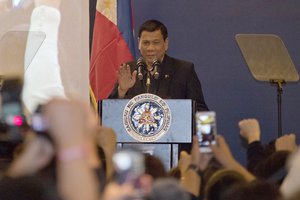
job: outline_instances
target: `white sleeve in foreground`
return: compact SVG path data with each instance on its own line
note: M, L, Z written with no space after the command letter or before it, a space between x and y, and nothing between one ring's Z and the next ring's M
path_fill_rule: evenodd
M60 22L61 19L59 10L46 6L39 6L33 10L31 17L30 31L28 36L25 57L25 63L24 85L22 97L26 108L32 113L40 103L41 104L45 103L49 100L54 97L66 98L61 78L59 61L58 60L58 34ZM34 34L29 34L32 32L36 32L36 31L45 33L45 38L34 57L33 56L37 45L36 43L40 41L35 40Z

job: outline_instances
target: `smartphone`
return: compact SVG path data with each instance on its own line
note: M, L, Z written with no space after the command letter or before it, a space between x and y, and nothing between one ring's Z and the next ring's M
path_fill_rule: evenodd
M25 118L24 118L22 105L21 98L21 94L23 83L21 79L12 77L14 78L5 78L1 89L1 112L0 110L1 116L1 127L2 125L6 127L6 134L4 138L8 140L22 140L21 128L25 123Z
M130 149L122 149L114 154L113 157L113 163L115 170L116 174L116 181L120 184L124 184L122 183L128 182L132 183L135 187L138 187L138 182L137 182L140 176L144 173L145 169L144 163L145 163L143 154L134 150Z
M205 112L196 112L195 118L196 122L196 133L198 138L199 148L200 152L206 153L210 153L211 151L210 145L216 143L216 136L217 132L216 123L216 113L213 111L209 111Z

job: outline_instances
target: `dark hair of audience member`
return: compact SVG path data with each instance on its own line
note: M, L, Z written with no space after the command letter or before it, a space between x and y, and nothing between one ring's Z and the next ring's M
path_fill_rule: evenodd
M223 169L219 169L221 170L216 171L209 179L205 185L204 194L207 200L220 200L223 195L228 188L229 188L233 185L239 183L245 183L246 181L244 177L240 174L237 172L233 170Z
M29 177L12 178L6 177L0 180L0 199L7 200L58 200L61 198L59 198L57 193L53 193L53 191L50 191L46 184L43 182L38 178L31 176L27 176Z
M265 161L260 164L259 164L253 169L253 173L256 177L264 179L268 179L275 175L279 170L284 169L286 162L290 154L290 152L286 151L277 151L279 152L275 152L266 159L265 160ZM276 178L279 180L275 180L278 184L282 184L281 183L285 176L284 176Z
M146 198L146 200L189 200L190 198L189 194L184 190L176 179L172 178L159 178L154 182L152 191L151 192Z
M99 181L101 184L100 183L100 188L99 188L101 192L103 192L108 180L107 179L106 175L107 167L106 158L103 148L97 145L97 151L99 158L101 161L101 167L97 169L95 169L95 172L97 176Z
M167 173L163 164L161 160L158 158L152 155L148 154L144 154L145 160L145 174L151 175L153 179L155 179L165 177L167 176Z
M206 184L213 174L219 170L223 169L222 165L214 158L212 158L209 163L205 170L204 169L203 174L202 181L203 185L207 185Z
M256 181L238 184L233 185L233 186L224 192L221 198L221 200L277 200L281 197L278 186L272 183L266 181L256 180ZM299 199L299 195L298 198L296 199Z

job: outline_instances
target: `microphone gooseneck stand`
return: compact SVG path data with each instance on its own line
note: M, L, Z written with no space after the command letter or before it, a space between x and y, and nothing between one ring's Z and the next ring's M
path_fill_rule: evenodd
M146 85L146 93L149 93L149 90L151 82L150 75L150 71L147 71Z

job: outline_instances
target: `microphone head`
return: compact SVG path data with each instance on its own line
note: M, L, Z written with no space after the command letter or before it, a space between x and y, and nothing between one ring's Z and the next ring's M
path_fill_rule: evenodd
M154 78L156 79L160 78L159 77L158 67L159 67L161 63L158 59L159 58L154 58L152 65L154 70Z
M137 64L137 67L144 67L145 65L145 63L143 57L139 57L141 58L138 58L137 62L136 66Z
M143 79L143 75L142 70L144 69L145 63L143 57L140 57L137 61L136 65L137 67L137 75L139 80L142 80Z
M161 62L157 59L159 58L154 58L153 61L152 65L153 67L158 66L156 67L160 66Z

